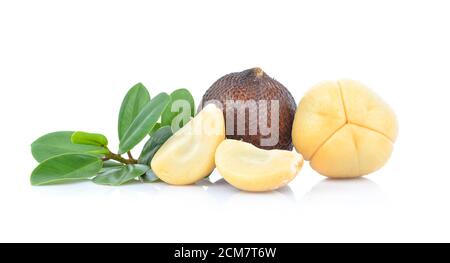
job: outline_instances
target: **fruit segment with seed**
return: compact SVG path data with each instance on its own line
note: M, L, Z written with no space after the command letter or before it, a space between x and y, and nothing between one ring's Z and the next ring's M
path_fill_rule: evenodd
M298 173L302 167L303 163L303 157L296 152L284 150L266 150L260 149L249 143L237 140L227 139L220 144L216 151L215 160L217 168L227 182L239 189L247 191L258 192L274 190L284 186L290 182Z
M192 184L202 179L210 174L213 170L215 166L214 161L214 155L217 147L225 138L225 134L224 121L222 111L212 104L207 106L194 118L167 140L156 153L151 162L151 168L156 175L162 180L167 183L175 185L183 185Z

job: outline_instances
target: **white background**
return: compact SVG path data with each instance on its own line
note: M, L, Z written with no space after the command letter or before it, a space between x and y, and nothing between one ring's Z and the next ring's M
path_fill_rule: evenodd
M15 1L0 1L0 110L1 114L0 241L125 241L178 242L241 241L245 242L288 241L450 241L449 113L450 109L450 8L447 1L241 1L48 1ZM299 175L286 189L264 194L251 194L238 191L224 183L176 187L163 184L135 184L118 187L98 186L91 182L39 187L30 186L29 177L36 164L30 153L30 143L45 133L61 130L82 130L107 134L113 149L117 144L117 118L121 100L128 89L137 82L143 82L153 95L182 87L191 90L198 102L206 89L223 74L258 66L289 88L297 102L312 85L327 79L351 78L363 81L387 101L398 114L400 132L392 158L383 169L362 179L340 181L326 180L311 169L307 162Z

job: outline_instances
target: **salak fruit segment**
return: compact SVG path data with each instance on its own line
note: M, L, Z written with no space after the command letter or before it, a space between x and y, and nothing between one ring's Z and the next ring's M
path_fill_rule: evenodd
M397 136L398 128L396 117L392 109L374 93L360 82L348 80L322 82L311 89L300 102L295 116L292 134L295 149L304 156L305 160L309 160L313 169L325 176L335 178L346 178L362 176L373 172L381 168L389 159Z
M211 173L215 167L214 160L215 152L217 147L225 138L225 129L222 111L214 105L210 104L203 109L199 114L179 130L162 145L153 158L151 162L151 169L160 179L169 184L178 185L185 185L192 184L202 179Z
M266 150L258 148L251 144L241 141L227 139L220 144L216 151L215 160L217 168L226 181L238 189L247 191L258 192L274 190L286 185L294 178L300 170L303 164L303 157L296 152L284 150Z

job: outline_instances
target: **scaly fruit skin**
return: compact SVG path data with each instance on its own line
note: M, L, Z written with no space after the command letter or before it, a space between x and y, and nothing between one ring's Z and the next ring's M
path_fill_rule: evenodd
M389 159L397 136L398 128L396 117L392 109L375 94L360 82L349 80L323 82L315 86L304 96L299 105L295 116L292 133L293 140L296 150L302 154L306 160L310 160L313 169L326 176L336 178L345 178L362 176L373 172L381 168Z
M277 189L286 185L296 176L302 167L303 163L303 159L301 155L293 151L281 150L264 150L256 147L252 144L237 140L227 139L220 144L216 151L215 160L217 168L226 181L237 188L245 191L258 192L269 191Z
M268 101L268 109L272 110L270 106L270 100L279 100L279 140L277 144L270 146L265 146L261 145L261 137L268 138L261 135L259 129L257 135L250 135L248 124L255 125L255 121L249 120L250 113L246 115L245 135L238 135L236 122L237 118L237 111L234 112L234 117L235 123L233 132L228 132L226 137L230 139L243 140L263 149L278 149L291 150L293 149L291 134L292 126L296 108L296 103L290 92L278 81L270 77L259 68L253 68L241 72L231 73L222 77L218 80L207 90L202 99L202 105L212 100L218 101L222 104L224 116L226 116L226 112L227 100L239 100L244 101L253 100L257 102L261 100ZM270 125L271 121L270 114L268 114L267 121Z
M178 185L185 185L192 184L202 179L210 174L215 167L214 161L214 157L217 146L225 139L225 129L222 111L214 105L211 104L206 107L194 118L167 140L156 153L151 162L151 169L160 179L169 184Z

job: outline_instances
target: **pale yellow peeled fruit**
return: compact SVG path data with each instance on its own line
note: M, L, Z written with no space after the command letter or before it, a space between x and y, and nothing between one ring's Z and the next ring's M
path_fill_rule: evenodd
M156 175L162 180L167 183L175 185L183 185L192 184L202 179L210 174L215 168L214 158L216 149L221 142L225 139L225 130L224 119L222 111L213 104L209 104L182 128L166 141L156 153L151 162L151 168Z
M340 178L356 177L365 175L375 171L382 167L390 158L397 135L398 129L396 117L392 109L375 94L361 83L353 80L325 81L312 88L299 103L294 120L292 135L295 148L304 156L305 160L309 160L312 168L321 174L329 177Z
M256 147L252 144L237 140L227 139L222 142L217 149L215 159L217 169L227 182L239 189L247 191L258 192L274 190L286 185L295 177L302 167L303 159L301 155L292 151L282 150L264 150Z

